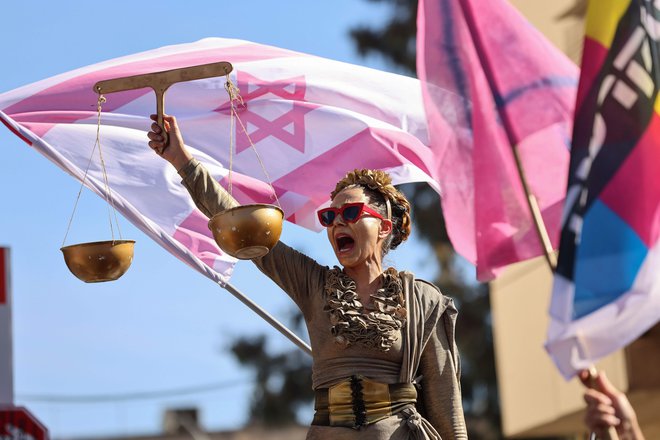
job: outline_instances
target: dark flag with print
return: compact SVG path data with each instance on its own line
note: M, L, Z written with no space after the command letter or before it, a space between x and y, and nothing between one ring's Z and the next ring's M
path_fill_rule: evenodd
M634 340L660 319L660 145L660 116L658 112L658 86L660 78L660 11L653 3L624 0L598 0L589 5L585 45L576 111L566 202L562 221L561 244L551 307L552 320L546 347L564 376L569 377Z

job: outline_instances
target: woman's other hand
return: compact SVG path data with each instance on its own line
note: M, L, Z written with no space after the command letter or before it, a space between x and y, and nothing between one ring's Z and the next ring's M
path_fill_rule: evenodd
M175 117L168 115L163 115L163 121L164 127L160 127L156 122L152 123L151 128L147 135L149 139L148 145L160 156L172 164L175 168L178 171L192 159L192 156L185 147L180 130ZM167 132L169 139L167 143L164 142L163 129ZM151 115L152 121L157 121L157 115Z
M585 417L585 423L589 429L597 434L599 438L606 438L605 434L610 427L615 428L621 440L625 439L636 440L645 440L638 423L636 414L626 395L613 386L607 378L604 372L599 372L595 378L591 378L589 371L585 370L579 374L580 379L588 388L583 395L587 406Z

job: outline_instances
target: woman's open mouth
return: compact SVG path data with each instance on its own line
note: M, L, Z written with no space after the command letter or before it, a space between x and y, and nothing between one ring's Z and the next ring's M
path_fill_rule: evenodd
M353 238L346 234L340 234L335 237L336 243L336 247L338 252L342 253L351 251L354 248L355 242Z

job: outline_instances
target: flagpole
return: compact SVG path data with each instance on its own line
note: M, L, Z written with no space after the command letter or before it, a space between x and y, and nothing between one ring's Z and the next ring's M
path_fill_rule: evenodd
M312 349L302 340L290 330L271 315L247 297L231 284L227 283L223 285L219 283L221 286L272 326L297 346L304 352L312 356Z
M507 112L496 107L503 124L510 146L511 146L518 173L537 232L545 253L545 258L552 272L557 268L557 260L544 223L536 198L532 193L527 181L522 163L516 147L516 142L512 125ZM494 81L490 64L488 59L484 56L484 52L480 38L476 33L476 24L473 17L471 7L466 4L467 0L457 0L460 6L467 23L467 27L474 44L477 55L483 68L484 73L496 104L498 100L496 95L497 87ZM604 440L618 440L618 436L614 427L609 427L605 434ZM594 366L589 368L591 387L595 386L595 378L597 374ZM589 438L595 438L592 432Z
M503 124L506 134L514 156L516 166L521 183L526 196L527 203L535 225L538 236L544 250L546 260L552 272L557 267L557 260L536 198L529 187L521 160L516 147L516 142L511 122L506 111L502 111L499 107L496 107ZM460 6L467 23L467 27L474 44L476 52L482 66L495 102L497 103L496 88L489 60L484 55L484 51L479 37L475 32L476 28L476 24L473 17L471 7L466 4L466 0L457 0Z
M596 381L599 373L594 365L593 365L588 368L588 378L586 384L588 388L593 389L597 389L597 385ZM615 427L611 426L602 434L604 435L603 440L618 440L619 438ZM597 440L596 433L592 432L590 434L589 440ZM597 391L602 391L601 389Z

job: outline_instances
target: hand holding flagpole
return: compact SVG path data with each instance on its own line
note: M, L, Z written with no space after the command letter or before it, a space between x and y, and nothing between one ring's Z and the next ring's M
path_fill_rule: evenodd
M587 407L585 422L592 432L591 438L597 438L605 440L616 440L620 438L634 440L645 440L639 425L636 414L626 395L613 386L607 378L604 372L598 372L593 366L589 369L580 372L579 377L583 384L588 387L584 397Z
M603 390L599 385L599 378L604 378L604 373L600 374L593 365L587 370L581 372L579 376L583 383L588 389L584 396L585 401L587 404L587 412L585 416L585 423L591 430L590 440L594 440L598 438L605 440L619 440L615 426L620 424L621 420L616 415L616 411L611 398L602 392Z

